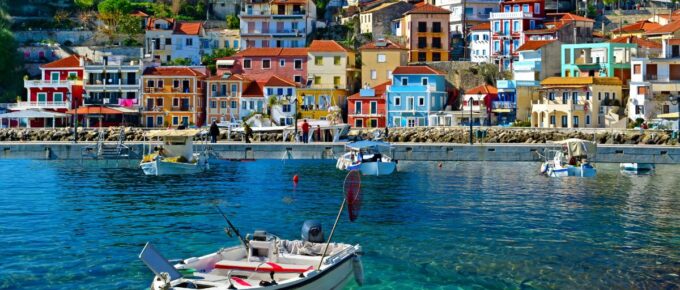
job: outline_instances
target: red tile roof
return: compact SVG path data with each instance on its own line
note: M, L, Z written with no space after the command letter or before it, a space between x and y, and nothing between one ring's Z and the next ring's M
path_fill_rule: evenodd
M173 34L190 35L199 35L201 31L202 26L202 22L180 22L175 25L175 30L174 28Z
M650 20L642 20L632 24L613 30L612 29L612 33L625 33L642 32L646 32L660 28L662 25L658 23L649 21Z
M347 50L342 46L335 41L331 40L313 40L308 49L309 52L347 52Z
M207 79L212 81L221 80L248 80L243 75L237 74L231 74L226 78L225 79L224 75L216 75L209 78Z
M465 94L479 95L486 94L497 94L498 92L497 88L493 86L484 84L466 91Z
M676 20L666 25L660 27L656 29L652 29L652 30L646 32L647 35L663 34L667 34L675 32L680 29L680 20Z
M404 49L404 48L393 42L389 40L386 39L384 40L385 44L384 46L379 46L376 44L380 41L377 41L371 42L364 45L359 48L360 50L373 49L387 50L388 49L396 49L394 50Z
M68 57L57 60L40 66L42 67L40 68L66 68L81 67L80 64L80 58L79 56L74 54Z
M414 6L414 8L404 13L404 15L413 14L448 14L452 13L450 10L446 9L423 2L420 2Z
M569 13L565 13L560 19L562 21L579 21L592 22L596 22L592 19L581 16Z
M400 66L394 69L393 74L427 74L444 75L444 73L440 71L434 69L428 66L422 65L420 66Z
M175 22L176 21L172 18L161 18L150 17L147 21L147 25L146 29L149 30L156 30L154 23L157 20L164 20L170 23L171 30L172 28Z
M634 36L623 36L621 37L615 38L611 40L610 41L610 42L615 43L633 43L638 45L638 47L647 48L657 49L661 49L662 48L662 44L657 42L641 38Z
M145 13L144 12L139 10L136 10L129 14L132 16L139 17L148 17L149 15Z
M490 22L484 22L471 27L470 30L471 31L489 31L490 29Z
M251 81L246 87L244 84L243 88L242 97L262 97L264 96L263 92L262 87L263 84L255 81Z
M668 41L668 45L680 45L680 39L669 39Z
M279 54L281 56L307 56L308 50L307 48L282 48Z
M272 75L269 79L264 85L264 86L271 87L296 87L295 83L285 79L276 75Z
M249 48L240 51L233 56L247 57L256 57L279 56L307 56L308 48Z
M166 67L150 67L144 70L143 75L158 76L190 76L205 77L205 74L195 69L189 67L171 66Z
M531 51L536 50L556 40L529 40L524 42L520 47L515 50L518 51Z
M387 89L387 86L391 85L392 81L387 81L387 82L380 84L377 85L373 87L375 93L374 98L382 98ZM361 92L348 96L348 99L352 99L361 98L360 93Z

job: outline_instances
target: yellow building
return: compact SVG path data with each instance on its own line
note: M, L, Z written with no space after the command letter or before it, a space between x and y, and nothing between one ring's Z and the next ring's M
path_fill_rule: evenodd
M361 82L362 86L374 87L391 80L392 72L396 67L408 65L408 51L402 47L389 40L379 40L365 45L360 48L362 65L361 74Z
M306 119L326 120L329 113L329 108L332 106L337 106L343 108L346 103L347 95L348 95L347 90L343 89L306 88L299 88L296 90L298 103L297 109L299 113L299 118Z
M450 32L449 17L452 11L429 4L425 2L420 2L414 6L414 8L406 12L397 24L396 31L396 36L402 38L409 52L409 58L410 62L449 61L449 36Z
M358 71L355 67L355 53L332 40L313 40L308 49L308 54L309 60L307 64L308 83L308 87L315 88L332 88L352 90L353 86L353 82L356 78Z
M202 126L205 120L205 96L204 81L208 75L205 67L179 67L169 66L167 67L151 67L146 69L142 77L143 88L142 101L143 107L142 116L143 124L147 127L176 127L183 124Z
M542 93L539 100L532 104L532 127L551 128L614 128L625 127L626 119L621 117L622 111L621 107L623 97L621 80L615 77L570 77L566 78L558 77L549 77L541 82Z

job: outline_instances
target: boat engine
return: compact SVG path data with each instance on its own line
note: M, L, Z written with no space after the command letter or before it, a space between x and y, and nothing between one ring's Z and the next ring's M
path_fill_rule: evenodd
M301 232L302 240L306 242L318 243L322 243L325 241L321 223L317 221L309 220L304 222L302 228Z

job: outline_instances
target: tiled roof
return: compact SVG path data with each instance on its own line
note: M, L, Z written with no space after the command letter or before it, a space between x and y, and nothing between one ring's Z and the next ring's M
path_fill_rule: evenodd
M420 2L414 6L414 8L404 13L404 15L411 14L448 14L452 13L450 10L446 9L423 2Z
M647 35L661 34L665 34L672 33L680 29L680 20L676 20L666 25L660 27L656 29L652 29L652 30L646 32Z
M173 66L166 67L150 67L144 70L143 75L162 76L196 76L200 77L205 76L205 74L195 69L189 67Z
M364 45L359 48L360 50L373 49L379 49L383 50L390 49L405 49L400 46L389 40L386 39L384 40L385 44L384 46L379 46L375 45L380 41L375 41L368 43Z
M423 65L421 66L400 66L394 69L393 74L427 74L444 75L444 73L440 71L434 69L428 66Z
M475 95L490 94L497 94L498 92L497 88L493 86L484 84L466 91L465 94Z
M147 25L146 29L149 30L156 30L154 23L157 20L164 20L170 23L171 30L175 22L176 21L172 18L159 18L149 17L147 21Z
M639 47L646 48L661 49L663 45L657 42L641 38L634 36L623 36L621 37L615 38L611 40L610 41L610 42L615 43L633 43L638 45Z
M79 56L74 54L68 57L57 60L40 66L42 67L40 68L64 68L81 67L80 64Z
M174 28L173 34L190 35L199 35L201 31L202 26L202 22L180 22L175 25L175 30Z
M650 20L642 20L632 24L613 30L612 29L612 33L623 33L642 32L646 32L660 28L662 25L658 23L649 21Z
M308 49L309 52L347 52L347 50L342 46L335 41L331 40L313 40Z
M240 51L233 56L248 57L255 57L278 56L307 56L308 48L248 48Z
M375 12L388 7L395 4L400 3L398 2L390 2L386 3L383 3L377 6L366 11L361 12L361 14L366 14Z
M129 14L132 16L141 17L148 17L149 15L145 13L144 12L139 10L136 10Z
M391 85L392 81L387 81L387 82L380 84L377 85L372 88L375 92L374 96L377 97L382 97L386 91L387 90L387 86ZM348 96L348 99L352 99L361 98L360 93L359 91L358 93Z
M279 54L281 56L307 56L308 50L307 48L282 48L282 49Z
M561 18L559 19L562 21L578 21L595 22L594 20L581 16L569 13L567 13Z
M296 83L283 79L283 78L276 75L272 75L269 79L264 85L264 86L271 87L296 87Z
M264 96L262 88L263 83L259 83L255 81L251 81L248 86L243 86L244 88L243 87L242 97L262 97Z
M490 22L485 22L481 23L471 27L469 30L472 31L489 31L490 29Z
M541 85L546 86L554 86L577 85L589 85L593 84L598 85L617 85L619 86L623 84L620 79L616 77L551 77L544 79L541 83Z
M520 47L515 50L518 51L531 51L536 50L556 40L529 40L524 42Z
M558 27L552 27L554 28L541 29L527 30L523 32L526 34L545 34L556 33L554 32L560 28Z
M212 81L223 80L248 80L243 75L237 74L230 74L229 76L225 78L224 75L216 75L209 78L207 79Z

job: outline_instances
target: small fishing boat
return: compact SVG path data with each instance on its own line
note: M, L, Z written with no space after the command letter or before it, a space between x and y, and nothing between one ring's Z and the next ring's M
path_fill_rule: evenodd
M652 163L621 163L620 165L620 169L622 173L644 175L653 173L655 169L655 165Z
M380 141L375 141L365 140L363 141L353 142L346 145L346 152L336 161L336 168L343 170L358 170L364 175L388 175L393 173L396 169L396 161L386 154L391 151L392 146L388 143Z
M581 177L592 177L596 176L596 169L589 163L589 159L595 158L597 151L597 144L593 142L579 139L568 139L554 143L562 145L562 150L547 150L544 156L545 160L541 167L540 172L550 177L566 177L570 176Z
M196 129L188 129L186 130L155 130L147 132L145 136L150 139L147 152L140 164L145 175L153 175L157 176L162 175L192 174L204 171L209 169L208 155L206 151L199 153L194 152L193 143L193 138L202 132ZM162 140L162 142L153 142L158 139Z

